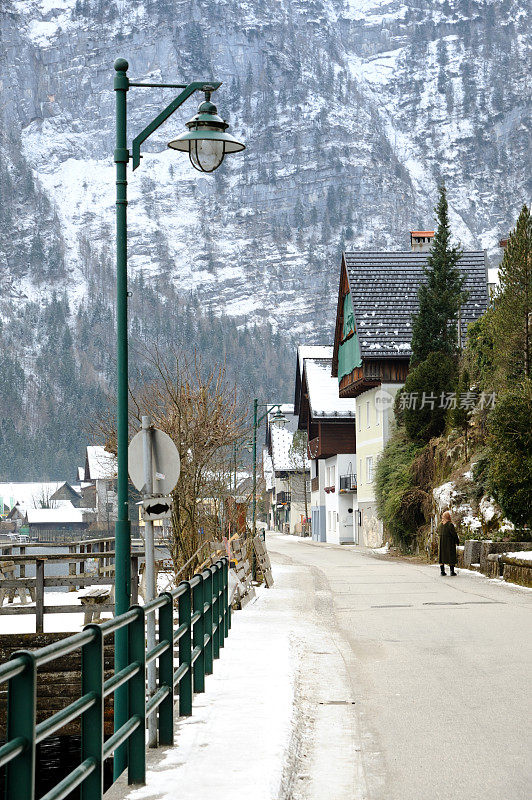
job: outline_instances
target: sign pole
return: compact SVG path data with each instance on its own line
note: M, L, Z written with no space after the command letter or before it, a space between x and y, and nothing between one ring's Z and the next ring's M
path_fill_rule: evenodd
M146 604L154 599L156 590L155 585L154 531L153 521L144 514L145 536ZM144 490L144 495L146 499L153 497L152 439L152 431L151 420L149 416L142 416L143 446ZM157 715L154 711L148 718L148 747L157 747ZM147 635L147 646L148 652L155 647L155 613L147 615L146 621ZM156 662L152 661L147 668L148 697L151 698L156 692Z

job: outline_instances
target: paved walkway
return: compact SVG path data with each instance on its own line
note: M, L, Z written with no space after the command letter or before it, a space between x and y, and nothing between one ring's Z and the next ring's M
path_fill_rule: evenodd
M299 617L301 630L293 644L301 650L295 700L300 718L298 752L288 752L292 760L293 790L281 796L288 798L329 798L333 800L431 800L460 798L464 800L528 800L532 797L530 676L532 651L530 633L532 593L463 571L455 578L440 578L438 566L423 566L375 556L361 549L323 545L269 533L268 544L274 565L290 566L291 608ZM312 649L312 638L327 645Z

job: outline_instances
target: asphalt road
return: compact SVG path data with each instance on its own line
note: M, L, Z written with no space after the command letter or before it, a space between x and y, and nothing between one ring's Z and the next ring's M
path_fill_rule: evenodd
M284 797L340 800L530 800L532 792L531 704L530 700L532 592L494 582L461 570L457 578L440 578L438 566L417 565L374 555L359 548L322 545L270 533L266 539L274 568L285 583L284 601L287 615L298 617L294 646L299 654L296 722L287 760L289 766Z

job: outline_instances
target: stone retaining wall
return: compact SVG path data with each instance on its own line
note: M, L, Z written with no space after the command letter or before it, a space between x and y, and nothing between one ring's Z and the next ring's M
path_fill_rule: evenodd
M532 542L507 542L486 540L480 542L480 553L479 560L481 573L488 574L488 555L496 553L501 554L511 551L515 552L532 550ZM465 557L464 559L465 566L468 566ZM475 540L469 540L472 542Z
M479 563L480 559L480 546L481 544L480 540L465 540L464 547L463 564L465 568L469 568L472 563Z
M502 573L501 554L490 554L487 558L487 568L486 575L490 578L497 578L501 577Z
M511 554L501 556L501 560L503 567L503 576L504 580L513 583L532 588L532 561L518 558L513 558Z

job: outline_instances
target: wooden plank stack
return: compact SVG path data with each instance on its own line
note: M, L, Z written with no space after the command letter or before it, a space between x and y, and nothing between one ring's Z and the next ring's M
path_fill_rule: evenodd
M265 583L268 588L272 587L274 582L272 572L270 559L266 547L266 545L261 535L256 535L253 540L253 544L257 561Z
M250 562L248 556L246 541L238 537L233 537L230 542L231 560L236 562L235 571L237 581L237 585L233 601L234 605L238 608L242 608L246 605L254 598L256 593L252 581L252 572Z

